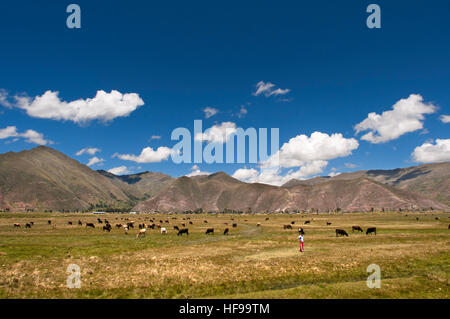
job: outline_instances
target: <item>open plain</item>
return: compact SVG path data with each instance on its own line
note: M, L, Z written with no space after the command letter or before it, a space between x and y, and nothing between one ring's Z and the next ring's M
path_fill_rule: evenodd
M437 212L419 213L406 212L325 214L177 214L167 215L141 214L135 215L125 214L0 213L0 298L449 298L450 250L450 214ZM367 267L372 264L380 265L382 287L369 289L367 285ZM67 288L67 267L71 264L79 265L81 273L81 288ZM136 238L139 224L152 224L151 220L167 229L167 234L163 235L160 228L147 229L145 237ZM372 235L352 231L352 226L376 227L378 234ZM304 229L305 252L300 253L298 242L298 226ZM123 228L116 228L116 224L123 224L134 220L135 227L126 234ZM107 219L112 226L111 233L103 230L97 218ZM189 235L178 236L174 226L182 227L183 222L189 230ZM347 230L349 237L336 237L335 228ZM214 228L214 234L205 234L207 228ZM95 228L87 228L85 223L94 223ZM26 223L34 222L31 228L26 228ZM229 228L229 235L223 235L225 228ZM291 225L293 229L284 229L283 225Z

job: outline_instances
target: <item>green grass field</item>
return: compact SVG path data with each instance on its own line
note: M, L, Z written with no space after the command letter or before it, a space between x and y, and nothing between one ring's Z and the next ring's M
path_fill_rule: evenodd
M449 213L387 213L296 215L135 215L116 214L100 215L88 214L0 213L0 298L449 298L450 248ZM145 238L136 239L137 227L126 235L122 229L115 229L114 224L126 222L120 218L128 218L137 224L169 219L170 223L163 223L169 234L162 236L159 229L148 230ZM68 264L78 264L81 269L81 289L71 289L66 286ZM381 270L381 288L367 288L366 281L369 275L366 270L369 264L378 264ZM190 236L178 237L172 226L181 224L189 216L194 225L188 225ZM351 225L358 225L364 228L377 226L377 236L351 232ZM305 229L305 253L298 252L297 226ZM108 219L114 227L111 233L104 232L96 221L97 217ZM78 218L84 222L95 222L96 230L77 225ZM335 228L345 229L350 237L335 237ZM206 236L204 232L209 227L215 228L215 236ZM295 221L294 230L284 230L283 225ZM230 228L230 236L221 235L225 227ZM25 222L36 223L31 229L25 229ZM14 228L13 223L20 223L22 228ZM57 227L48 226L49 218ZM311 225L303 225L305 220L311 220ZM238 224L237 228L230 227L233 222ZM74 222L73 226L67 225L68 220Z

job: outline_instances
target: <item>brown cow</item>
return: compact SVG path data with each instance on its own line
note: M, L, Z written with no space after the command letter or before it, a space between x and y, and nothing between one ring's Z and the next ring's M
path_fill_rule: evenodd
M214 235L214 228L208 228L205 233L206 235L210 234Z
M223 235L228 235L229 234L229 230L227 227L224 231ZM450 226L449 224L449 228L450 230Z
M337 229L335 231L336 233L336 237L341 236L347 236L348 238L348 234L345 230L341 229Z
M363 229L359 226L352 226L352 232L356 231L363 232Z

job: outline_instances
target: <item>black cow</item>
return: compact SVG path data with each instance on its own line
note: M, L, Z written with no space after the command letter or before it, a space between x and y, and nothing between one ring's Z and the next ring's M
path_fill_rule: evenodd
M366 232L366 235L373 233L376 235L376 228L374 227L370 228L368 228Z
M226 235L230 234L229 233L229 229L227 228L225 229L223 234ZM450 230L450 226L449 224L449 228Z
M92 223L86 223L86 227L96 228L94 227L96 226Z
M304 235L305 234L303 228L298 228L298 230L299 234Z
M27 228L31 228L31 224L28 223L27 222L25 227Z
M283 229L292 229L292 226L288 224L284 225L283 224Z
M352 232L356 231L363 232L363 229L359 226L352 226Z
M184 234L189 235L188 229L186 228L184 229L182 229L178 231L177 236L182 236Z
M82 226L82 223L80 219L78 222L79 227L80 226Z
M336 237L341 236L347 236L348 238L348 235L346 231L342 229L336 229Z
M237 227L237 223L233 223L232 226L232 227L236 228Z
M295 223L295 221L291 221L291 224L294 225Z
M310 224L310 221L308 220L309 221L305 221L304 224L307 225L305 224Z
M193 225L193 222L191 221L188 222L190 223L188 224Z
M122 228L122 224L116 224L115 227L118 228Z
M267 217L266 216L265 221L268 221L269 219L269 217Z
M110 232L112 227L111 226L109 223L104 226L103 227L103 231L106 231Z
M326 225L329 226L333 223L330 222L327 222Z
M48 220L48 225L51 225L51 220Z
M205 233L206 235L210 234L214 235L214 228L208 228Z
M174 230L175 230L179 231L179 227L177 226L173 226Z
M132 222L128 222L127 225L128 228L131 229L129 228L134 228L134 223Z
M74 224L70 221L68 221L68 225L72 225Z
M204 220L204 223L208 223L208 221L206 220Z

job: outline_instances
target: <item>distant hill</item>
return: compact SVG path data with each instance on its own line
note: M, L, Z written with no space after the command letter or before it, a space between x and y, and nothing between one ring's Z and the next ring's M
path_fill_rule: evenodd
M427 164L405 168L399 168L391 170L376 170L360 171L349 173L343 173L333 177L318 177L304 181L298 180L292 180L282 186L289 188L299 185L303 185L318 184L329 181L344 180L350 180L364 177L385 184L422 195L436 200L450 206L450 162L444 162L446 163Z
M447 206L432 199L363 177L346 180L329 180L319 183L303 183L290 187L279 187L256 183L252 184L240 182L222 172L205 177L190 178L185 176L179 178L156 196L136 205L135 209L143 211L155 210L172 211L194 210L198 208L209 211L229 209L246 212L249 208L254 211L298 210L303 211L319 210L324 211L332 211L339 209L346 211L369 211L373 208L374 210L423 209L447 209Z
M99 207L127 207L142 211L177 211L194 210L201 208L205 211L214 211L228 209L242 211L265 211L290 210L310 211L315 210L324 211L340 209L344 211L359 211L403 209L450 209L450 163L432 164L393 170L375 170L346 173L333 177L316 177L305 181L292 180L280 187L256 183L244 183L223 172L199 176L174 178L163 173L145 172L137 174L118 176L102 170L95 171L73 159L49 147L40 146L30 150L16 153L12 152L0 155L0 209L23 210L29 208L40 210L48 209L59 210L77 210Z
M98 170L99 173L108 178L121 189L126 193L132 196L140 199L145 198L151 197L156 195L165 187L172 183L175 179L168 175L156 172L151 172L149 171L136 174L128 175L115 175L103 170Z
M12 152L0 155L0 208L21 209L29 208L42 209L53 209L57 210L64 209L87 209L92 205L100 204L113 205L129 203L130 197L107 178L95 171L73 159L51 148L44 146L40 146L28 151Z

